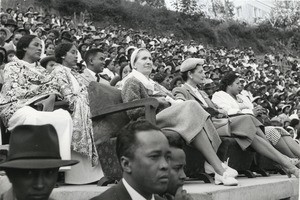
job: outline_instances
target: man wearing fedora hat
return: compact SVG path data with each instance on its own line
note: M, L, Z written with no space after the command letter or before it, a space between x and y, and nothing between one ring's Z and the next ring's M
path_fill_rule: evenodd
M0 197L0 200L48 200L56 182L59 168L63 166L69 166L78 163L78 161L72 160L62 160L59 151L59 145L57 133L55 129L51 124L38 126L34 125L21 125L16 127L12 132L9 144L10 144L8 155L6 162L0 164L0 169L3 169L12 185L11 189Z

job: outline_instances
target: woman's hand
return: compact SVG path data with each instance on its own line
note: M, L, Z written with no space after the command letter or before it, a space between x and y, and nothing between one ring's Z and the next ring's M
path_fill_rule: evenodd
M217 110L219 111L218 112L223 115L225 116L229 116L228 115L227 111L221 108Z
M159 97L155 98L158 100L160 106L162 106L166 107L170 106L170 103L167 101L166 101L165 97Z
M42 106L42 110L45 111L53 111L54 109L54 104L56 96L55 94L51 94L50 96L49 94L49 97L34 104L36 106Z

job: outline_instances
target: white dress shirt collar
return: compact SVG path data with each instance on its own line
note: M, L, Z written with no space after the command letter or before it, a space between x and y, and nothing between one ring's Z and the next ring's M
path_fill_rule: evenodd
M85 69L89 72L87 73L89 73L93 76L91 77L94 77L95 82L97 80L96 75L97 74L88 68Z
M138 193L135 189L130 186L124 178L122 178L122 181L124 185L132 200L146 200L143 196ZM151 200L155 200L154 197L153 193L151 199Z

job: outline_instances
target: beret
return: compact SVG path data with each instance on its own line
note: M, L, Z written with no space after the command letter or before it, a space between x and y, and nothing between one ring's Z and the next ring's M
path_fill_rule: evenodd
M198 64L203 65L204 63L204 59L196 58L189 58L184 61L183 62L180 67L180 71L183 72L184 72L194 69Z

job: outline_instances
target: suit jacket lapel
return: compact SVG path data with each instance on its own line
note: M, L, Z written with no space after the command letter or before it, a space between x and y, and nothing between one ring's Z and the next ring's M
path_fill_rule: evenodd
M193 98L203 106L205 105L202 103L202 102L193 91L188 85L184 84L183 86L190 94Z
M116 188L117 192L116 193L117 199L122 200L132 200L122 181L121 181L117 184Z

